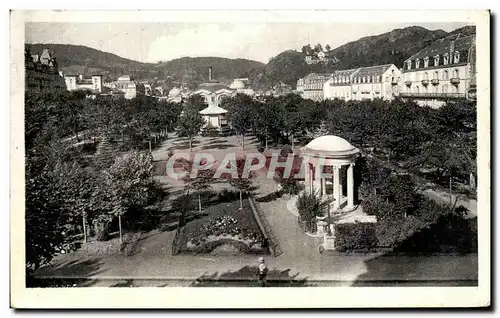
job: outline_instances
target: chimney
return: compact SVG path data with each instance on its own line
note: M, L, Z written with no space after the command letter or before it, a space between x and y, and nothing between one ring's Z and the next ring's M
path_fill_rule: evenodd
M208 70L208 81L211 82L212 80L212 67L210 66Z
M454 61L452 60L455 49L455 42L456 38L454 38L450 40L449 49L449 57L450 61Z

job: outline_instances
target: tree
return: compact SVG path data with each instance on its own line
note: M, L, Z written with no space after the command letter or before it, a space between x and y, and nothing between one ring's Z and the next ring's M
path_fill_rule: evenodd
M198 112L202 110L207 107L204 97L198 94L197 94L189 97L186 101L186 107L192 109L197 110Z
M51 261L53 257L68 239L65 234L66 226L69 222L71 212L67 210L59 191L56 186L57 182L51 166L48 165L34 175L32 169L33 161L27 160L26 187L26 208L25 215L26 237L26 266L27 274L34 272L42 265Z
M330 45L328 44L327 43L325 47L326 51L328 51L328 53L331 49Z
M241 142L242 148L244 151L244 138L248 130L250 130L255 123L254 119L256 118L255 113L256 108L254 100L249 96L245 94L238 93L233 97L223 99L221 107L222 107L228 110L227 117L232 126L241 137Z
M311 45L310 44L302 46L301 51L302 53L306 55L310 55L312 51Z
M283 128L289 138L290 138L293 150L294 146L294 137L295 133L300 131L305 128L304 125L304 117L303 113L304 109L302 107L303 103L303 99L299 95L295 94L291 94L281 97L280 97L278 101L282 112L283 120Z
M57 177L55 185L59 192L59 198L62 200L63 208L70 212L68 222L73 223L73 225L80 223L82 226L83 242L87 243L87 217L93 213L93 206L90 204L95 185L92 181L92 177L87 170L83 169L75 162L59 162L54 166L53 174ZM82 221L78 222L73 221L73 217L80 217Z
M179 136L187 136L189 141L189 150L192 151L192 143L193 139L200 131L204 123L204 121L202 117L196 109L185 108L184 113L180 115L179 122Z
M153 178L153 171L154 169L151 156L135 151L130 151L123 156L117 158L114 164L104 172L104 178L106 186L110 189L111 193L112 207L111 213L113 217L118 217L120 236L120 241L122 244L122 232L121 217L132 209L141 209L151 202L152 189L154 185Z
M256 176L251 170L247 177L245 174L245 159L236 159L236 168L237 176L234 178L229 176L229 184L235 188L239 190L240 198L240 209L243 209L243 192L253 191L254 187L252 185L252 178ZM230 166L227 167L230 168Z
M198 206L199 212L202 212L201 192L210 188L211 186L211 182L213 181L213 177L216 171L212 169L202 170L198 170L196 176L191 177L192 169L192 164L193 163L189 162L187 171L189 172L183 180L185 182L187 191L192 190L197 193L198 201Z

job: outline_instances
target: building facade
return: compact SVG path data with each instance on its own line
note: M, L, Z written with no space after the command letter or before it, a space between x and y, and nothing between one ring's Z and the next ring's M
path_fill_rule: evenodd
M143 84L134 81L133 77L126 75L119 77L116 82L111 83L110 88L119 90L123 92L126 99L132 99L140 95L145 95L145 88Z
M395 96L399 95L400 89L402 82L402 73L393 63L384 65L365 67L360 68L353 74L352 85L352 100L362 100L380 98L387 100L392 100Z
M476 85L475 80L476 76L475 59L475 35L466 36L459 34L443 38L436 41L427 47L413 55L404 62L403 74L404 80L404 88L400 95L404 98L415 100L419 104L423 106L440 107L448 100L465 99L475 99Z
M302 78L297 81L297 92L305 99L310 99L316 101L320 101L324 99L324 94L323 87L325 82L331 78L331 74L322 74L312 73Z
M64 75L64 79L66 86L67 90L71 91L78 90L87 90L91 91L95 93L103 93L103 75L92 75L91 78L84 78L83 75Z
M50 91L65 91L66 89L65 82L58 69L58 65L55 57L50 53L48 49L44 49L41 54L31 54L30 50L25 48L25 91L35 92Z
M325 82L323 86L324 95L324 99L333 99L337 98L345 100L349 100L352 99L352 78L353 74L358 70L356 69L351 69L347 70L343 70L337 71L332 74L330 79Z
M331 76L323 85L324 99L333 99L337 98L345 100L362 100L380 98L390 100L399 94L400 89L402 85L402 73L393 63L384 65L365 67L354 69L336 71Z

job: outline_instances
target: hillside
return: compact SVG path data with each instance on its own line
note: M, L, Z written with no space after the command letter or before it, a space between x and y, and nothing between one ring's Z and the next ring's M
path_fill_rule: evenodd
M392 63L399 67L401 67L405 59L421 49L431 42L442 37L453 34L461 33L469 35L475 33L475 26L467 26L448 33L442 30L436 30L432 31L424 28L415 26L401 29L396 29L389 32L374 36L364 37L348 43L329 51L330 57L334 57L338 62L325 65L323 64L315 64L309 65L305 63L305 53L290 50L281 53L269 61L263 73L254 75L254 82L258 82L259 87L266 87L282 81L295 87L298 79L312 72L328 73L338 69L344 69L355 68L365 66L387 64Z
M263 63L251 60L243 59L232 59L216 57L198 57L194 58L188 57L184 57L179 59L175 59L167 62L156 64L154 68L158 73L160 78L168 79L172 78L178 81L185 81L190 83L190 86L194 87L200 83L208 81L208 67L212 67L212 78L229 84L235 78L248 77L252 74L262 71L265 66Z
M182 58L162 63L143 63L121 57L111 53L104 52L84 46L61 44L26 44L33 54L41 52L46 48L55 53L60 69L66 73L89 75L97 73L105 75L105 80L113 80L122 75L131 75L137 79L152 80L163 80L168 79L169 82L188 80L193 86L208 79L208 67L213 66L213 77L218 80L229 81L238 77L247 77L253 69L260 71L266 66L261 62L243 59L231 59L215 57Z
M129 74L138 77L142 77L155 76L149 71L154 70L154 64L143 63L121 57L114 54L105 52L84 46L64 44L26 44L32 54L43 51L46 48L55 53L60 70L62 70L66 73L89 75L93 73L98 73L104 75L108 79L115 78L120 75Z

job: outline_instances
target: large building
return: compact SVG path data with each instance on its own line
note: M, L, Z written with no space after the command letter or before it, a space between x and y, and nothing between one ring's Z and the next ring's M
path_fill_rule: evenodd
M461 34L457 34L440 39L434 42L427 47L416 53L405 61L403 71L404 87L400 97L411 99L416 101L421 105L427 105L433 107L441 107L447 100L462 99L460 98L475 99L476 91L476 70L475 35L465 36Z
M330 78L324 83L323 87L324 99L332 99L337 98L345 100L349 100L352 99L352 85L353 75L358 69L350 69L348 70L340 70L333 73Z
M84 78L83 75L64 75L64 78L67 90L71 91L78 90L87 90L91 91L95 93L103 93L103 82L102 75L92 75L91 78Z
M48 49L44 49L42 53L38 54L31 54L30 50L25 48L25 90L31 92L54 91L62 91L66 90L65 82L58 69L58 65L55 58L52 53L50 53Z
M402 82L402 72L393 64L382 65L335 71L325 83L323 87L324 95L324 99L333 99L337 98L345 100L362 100L380 98L390 100L399 93Z
M118 90L124 93L124 97L127 99L132 99L139 95L145 95L145 85L135 81L130 75L125 75L118 78L115 82L111 83L110 88Z
M302 78L297 81L297 86L296 91L305 99L311 99L315 101L320 101L324 99L324 93L323 89L324 83L329 80L332 74L322 74L312 73Z
M402 82L402 72L393 64L385 64L387 65L382 65L359 68L353 75L352 86L352 100L361 100L379 98L390 100L399 93Z

